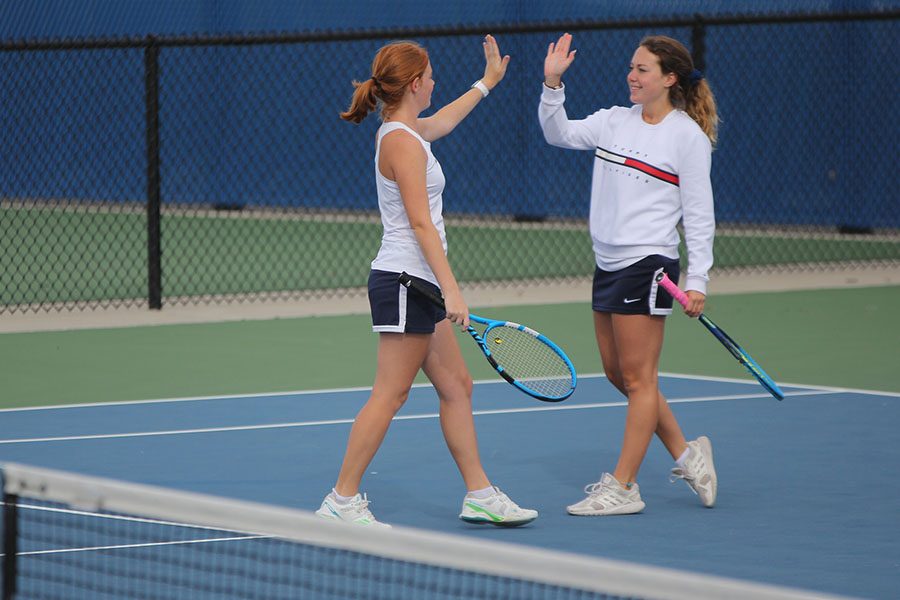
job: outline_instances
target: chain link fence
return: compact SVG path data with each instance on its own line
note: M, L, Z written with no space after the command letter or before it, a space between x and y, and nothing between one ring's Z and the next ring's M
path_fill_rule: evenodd
M466 90L483 71L482 35L490 30L513 60L506 79L457 130L433 146L448 178L444 197L451 265L466 287L518 285L525 281L565 283L590 277L594 265L587 228L592 155L550 148L543 140L536 117L545 47L563 31L573 31L579 54L566 77L569 118L581 118L604 106L629 104L625 76L632 52L643 35L662 32L687 42L716 94L723 123L712 165L717 217L716 269L769 272L900 265L900 195L888 174L896 161L897 113L888 109L897 98L899 11L872 14L751 16L655 22L577 23L301 35L0 43L0 313L335 297L361 293L381 236L373 179L373 146L377 118L355 127L337 119L352 94L351 80L367 79L373 54L386 42L400 38L418 40L428 47L437 83L433 101L438 108Z

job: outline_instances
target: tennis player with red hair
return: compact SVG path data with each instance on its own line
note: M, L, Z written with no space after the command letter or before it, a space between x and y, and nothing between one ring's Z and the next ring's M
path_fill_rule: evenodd
M362 476L380 446L395 414L405 403L415 377L421 368L434 386L440 400L440 421L445 441L459 469L467 490L459 517L468 522L512 526L525 525L538 517L537 511L521 508L491 482L481 464L472 412L472 380L461 353L452 324L468 326L468 309L448 261L442 198L446 178L432 151L432 143L448 134L503 80L510 56L501 56L496 40L488 34L482 41L486 63L483 77L465 93L427 118L419 115L430 106L435 83L427 50L413 42L395 42L380 49L373 61L370 78L357 83L349 109L340 117L357 124L378 106L383 122L376 135L374 174L383 231L381 247L371 266L368 289L374 331L379 333L376 376L370 398L354 420L338 480L316 513L321 517L363 525L385 526L370 513L368 496L359 492ZM446 312L400 284L397 277L404 271L444 297Z

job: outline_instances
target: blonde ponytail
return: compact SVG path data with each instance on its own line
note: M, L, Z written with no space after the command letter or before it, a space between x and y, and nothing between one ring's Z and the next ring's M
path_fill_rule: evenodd
M710 140L713 146L717 144L718 116L714 96L710 87L705 79L701 79L695 82L689 81L686 86L688 89L684 91L685 101L684 110L701 128Z

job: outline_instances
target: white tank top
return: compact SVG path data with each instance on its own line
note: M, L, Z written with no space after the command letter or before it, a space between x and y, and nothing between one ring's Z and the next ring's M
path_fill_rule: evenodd
M426 172L426 183L431 219L439 234L446 255L447 249L446 235L442 213L442 194L445 184L445 178L440 164L431 152L431 145L408 126L399 122L387 122L380 127L377 134L375 158L375 177L379 208L383 227L383 234L380 250L371 265L373 269L394 272L405 272L439 285L422 252L411 226L396 182L385 177L378 168L381 141L386 134L401 128L420 141L427 155Z

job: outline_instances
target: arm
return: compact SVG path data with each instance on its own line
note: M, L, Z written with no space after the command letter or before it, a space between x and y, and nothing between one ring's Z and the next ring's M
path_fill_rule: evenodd
M593 116L583 120L569 121L564 107L565 93L561 79L562 75L574 61L576 50L569 51L572 35L564 34L557 42L549 45L544 66L544 82L539 111L539 121L546 141L550 144L561 148L587 150L594 149L599 138L599 124Z
M396 181L411 226L424 256L438 281L444 297L447 316L453 322L463 326L468 326L468 308L463 299L445 253L438 231L432 222L426 185L426 174L427 158L421 143L405 131L390 132L382 139L380 154L383 163L379 165L383 174Z
M609 113L609 109L603 109L582 120L569 120L564 107L565 95L565 88L551 89L544 84L538 115L541 128L546 141L553 146L567 149L584 150L594 150L600 138L604 121Z
M454 101L442 108L430 117L418 119L417 129L424 139L430 142L447 135L464 119L485 96L477 89L471 88ZM481 80L491 91L504 77L510 59L509 54L501 58L497 42L491 35L487 35L483 43L486 63L484 75Z
M688 267L685 288L692 303L684 310L689 316L696 317L703 311L708 279L708 272L713 263L713 245L715 230L715 220L712 188L710 179L711 161L711 145L705 135L699 133L685 146L679 171L680 187L684 231L688 257Z

